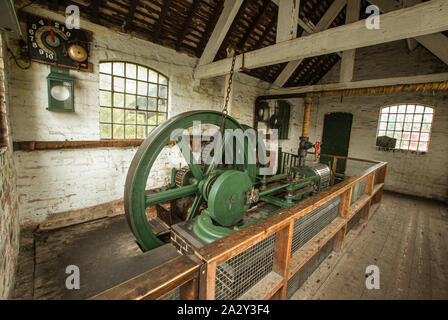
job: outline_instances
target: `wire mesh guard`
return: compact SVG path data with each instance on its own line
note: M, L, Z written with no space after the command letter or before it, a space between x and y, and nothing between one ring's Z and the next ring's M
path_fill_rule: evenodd
M354 186L352 190L351 205L356 201L363 195L365 194L366 183L367 183L366 179L363 180Z
M181 300L180 297L180 287L174 289L164 296L159 299L161 300Z
M363 209L362 209L358 212L348 221L347 226L346 233L348 234L351 229L359 223L362 217L362 215Z
M304 245L334 220L338 216L340 200L341 198L340 196L335 198L318 208L314 210L305 216L297 220L294 225L291 254L295 253L298 249Z
M375 175L375 180L374 184L378 184L379 182L380 170L376 170Z
M309 277L328 256L329 256L333 249L334 245L334 238L332 238L298 271L293 277L291 277L287 284L287 299L291 298L294 293L302 286Z
M231 300L236 299L245 293L257 283L273 269L275 242L276 236L272 235L249 248L243 252L225 262L217 267L216 276L215 300Z

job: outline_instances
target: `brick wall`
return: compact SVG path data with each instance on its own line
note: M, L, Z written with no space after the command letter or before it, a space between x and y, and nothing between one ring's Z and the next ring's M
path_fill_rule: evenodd
M2 126L2 134L1 138L4 144L0 146L0 247L0 299L4 299L9 297L13 284L14 276L16 268L19 248L19 228L18 209L16 187L16 178L11 146L12 139L8 134L8 109L5 91L6 85L4 79L4 65L2 52L5 52L3 42L0 34L0 107Z

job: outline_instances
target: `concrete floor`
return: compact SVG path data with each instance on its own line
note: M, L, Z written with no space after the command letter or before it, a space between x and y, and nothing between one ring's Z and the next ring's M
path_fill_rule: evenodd
M344 248L339 252L333 252L294 295L291 299L444 299L448 299L448 206L444 203L385 192L380 206L370 218L366 225L358 225L349 232ZM369 264L379 266L380 276L380 290L368 290L365 285L366 279L366 268Z
M292 299L448 299L448 207L442 203L400 195L385 192L382 203L370 217L368 224L355 226L348 234L342 251L332 253L319 267L293 296ZM177 252L172 246L167 245L143 254L138 248L123 216L110 219L100 220L53 231L40 233L22 232L19 265L14 299L85 299L154 267L176 256ZM65 267L73 264L80 268L81 290L66 290L65 285ZM365 268L370 265L377 265L380 270L380 290L367 290L365 284Z
M100 220L42 233L22 232L19 259L19 266L13 298L18 299L87 299L103 291L140 274L173 258L178 255L174 247L170 245L163 246L149 252L143 253L137 245L124 217L113 218ZM65 286L66 278L70 275L65 273L66 267L73 264L80 268L80 290L67 290Z

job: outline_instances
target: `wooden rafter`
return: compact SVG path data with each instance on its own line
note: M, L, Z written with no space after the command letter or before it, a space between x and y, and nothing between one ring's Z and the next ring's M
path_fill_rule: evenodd
M448 13L448 2L440 0L433 0L413 7L398 10L382 15L380 30L371 30L366 28L365 21L361 21L320 32L306 37L302 37L280 43L246 53L243 64L247 68L255 68L310 57L375 45L443 31L448 29L448 21L446 17ZM199 79L213 77L225 74L230 67L231 59L224 59L213 63L198 66L195 71L195 77ZM235 71L241 70L243 59L240 54L235 61Z
M237 45L238 49L243 50L246 43L250 35L253 32L257 25L259 25L265 14L271 0L263 0L263 4L254 20L248 29L244 36Z
M132 30L134 23L134 17L136 8L139 2L139 0L132 0L129 7L129 11L125 21L125 29L128 30Z
M189 10L186 18L183 25L176 44L176 52L180 47L188 32L191 23L193 19L193 16L199 5L200 1L198 0L193 0L193 2Z
M197 47L196 54L199 57L202 53L206 44L207 39L209 38L214 26L215 26L217 22L224 5L224 0L219 0L212 13L212 15L208 23L201 39Z
M262 47L263 43L266 39L266 38L272 31L276 24L276 22L273 18L268 25L266 27L262 35L257 42L254 47L254 49L258 49Z
M155 42L158 42L160 37L160 32L165 19L172 0L164 0L164 3L161 9L160 15L154 28L153 38Z

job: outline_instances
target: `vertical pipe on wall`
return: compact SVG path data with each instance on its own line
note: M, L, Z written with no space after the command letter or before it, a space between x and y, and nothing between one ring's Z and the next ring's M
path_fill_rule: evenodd
M311 106L312 102L312 97L308 95L304 98L304 113L303 122L302 133L302 137L308 137L308 131L310 119Z

